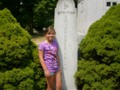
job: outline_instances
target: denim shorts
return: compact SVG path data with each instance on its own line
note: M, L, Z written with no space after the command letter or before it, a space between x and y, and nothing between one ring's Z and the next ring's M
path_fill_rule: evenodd
M51 76L55 74L57 72L50 72L50 74Z

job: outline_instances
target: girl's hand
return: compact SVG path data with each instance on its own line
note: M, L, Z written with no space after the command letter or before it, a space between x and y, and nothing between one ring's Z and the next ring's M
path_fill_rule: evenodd
M49 77L50 76L50 72L47 70L45 70L44 73L46 77Z

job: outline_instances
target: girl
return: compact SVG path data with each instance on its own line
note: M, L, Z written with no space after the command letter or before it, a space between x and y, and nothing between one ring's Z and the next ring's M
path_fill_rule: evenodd
M60 60L58 54L58 45L54 38L55 36L55 32L54 28L50 26L50 28L49 26L46 30L44 27L44 35L46 39L46 40L42 42L39 46L39 56L40 62L44 71L44 73L46 78L47 84L47 90L53 90L55 84L56 86L56 90L61 90L62 87L61 78L60 62Z

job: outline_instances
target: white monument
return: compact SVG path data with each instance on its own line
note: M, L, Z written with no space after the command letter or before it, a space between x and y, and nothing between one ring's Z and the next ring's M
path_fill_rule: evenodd
M61 61L63 70L62 72L62 76L63 90L77 90L76 87L75 83L75 79L74 76L77 69L77 36L76 15L76 10L75 5L73 0L59 0L57 4L57 6L55 10L55 25L54 25L56 32L56 38L57 38L60 50L59 49L60 57Z
M55 9L55 22L54 26L56 31L56 38L57 38L60 50L59 51L61 61L63 69L62 73L63 85L63 90L77 90L75 83L74 75L77 69L77 53L78 45L87 33L90 26L93 23L97 20L101 18L110 7L119 3L120 3L120 0L78 0L78 9L75 8L75 5L73 0L59 0Z
M95 21L100 19L110 7L118 4L119 2L120 4L120 0L78 0L78 12L77 17L78 15L77 19L77 23L78 27L77 29L79 38L78 37L79 41L80 44L80 42L85 35L86 35L89 28L91 24L95 22Z

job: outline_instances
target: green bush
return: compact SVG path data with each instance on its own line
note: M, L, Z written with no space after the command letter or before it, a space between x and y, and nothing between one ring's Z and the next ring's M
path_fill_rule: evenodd
M31 41L31 37L28 33L28 32L24 30L12 15L8 9L5 9L0 11L0 90L45 90L45 80L43 74L38 58L37 46Z
M110 8L102 18L91 25L87 34L83 40L82 41L79 47L80 57L79 56L78 70L75 75L76 80L76 84L77 84L79 89L84 90L116 90L120 89L120 5L118 5Z

